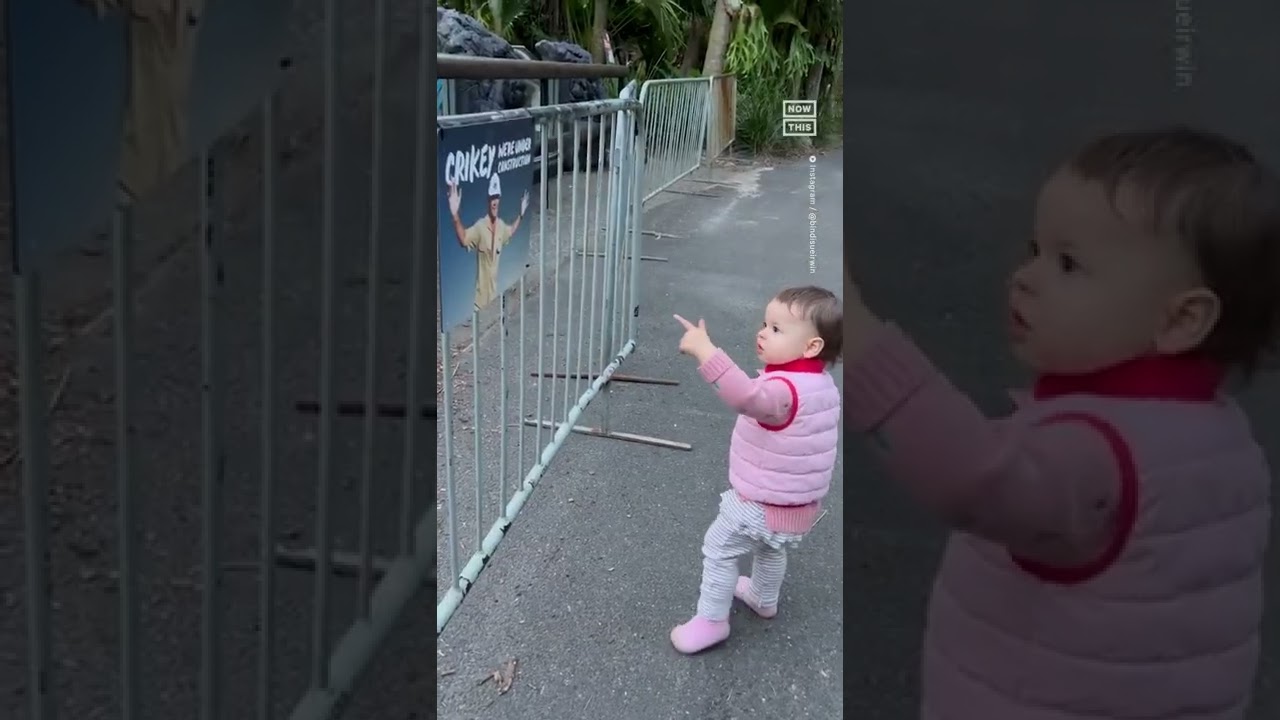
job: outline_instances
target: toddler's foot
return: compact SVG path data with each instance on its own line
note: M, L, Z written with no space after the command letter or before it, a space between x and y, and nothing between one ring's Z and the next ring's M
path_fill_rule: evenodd
M734 595L758 615L763 618L772 618L777 614L777 610L776 606L768 607L762 606L756 596L751 590L751 581L749 577L745 576L740 576L736 583Z
M680 652L686 654L692 654L700 652L724 641L731 634L728 620L720 621L710 620L699 616L695 616L687 622L672 629L670 636L673 646Z

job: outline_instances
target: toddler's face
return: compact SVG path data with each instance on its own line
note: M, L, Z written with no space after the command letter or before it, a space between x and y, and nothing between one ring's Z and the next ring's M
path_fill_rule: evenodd
M774 300L767 305L762 326L756 336L756 351L759 358L764 364L784 364L798 359L816 357L822 350L824 344L813 324L797 314L787 305Z
M1174 353L1193 349L1216 320L1216 298L1202 288L1193 261L1174 238L1158 237L1140 219L1148 216L1141 197L1123 190L1114 206L1101 183L1084 180L1070 171L1060 171L1045 184L1037 204L1032 256L1011 275L1009 326L1015 354L1041 373L1083 373L1102 369L1147 353Z

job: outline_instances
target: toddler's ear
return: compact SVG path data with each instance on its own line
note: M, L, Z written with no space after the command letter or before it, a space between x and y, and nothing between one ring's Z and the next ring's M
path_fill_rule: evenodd
M1221 301L1211 289L1201 287L1180 294L1171 301L1163 326L1159 328L1155 340L1156 349L1160 354L1175 355L1191 351L1198 347L1211 335L1221 316Z

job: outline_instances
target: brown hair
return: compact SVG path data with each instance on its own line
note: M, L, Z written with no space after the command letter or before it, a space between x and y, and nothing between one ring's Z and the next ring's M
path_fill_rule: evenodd
M804 286L783 289L775 296L775 300L787 306L800 317L814 325L825 346L816 358L830 365L840 360L842 350L843 308L841 301L831 291L815 286Z
M1176 236L1194 257L1206 286L1218 296L1222 308L1218 323L1199 350L1206 356L1251 376L1275 350L1280 327L1280 181L1244 146L1222 136L1185 127L1109 135L1091 141L1074 156L1067 166L1084 179L1103 183L1115 207L1120 189L1138 190L1149 203L1151 230Z

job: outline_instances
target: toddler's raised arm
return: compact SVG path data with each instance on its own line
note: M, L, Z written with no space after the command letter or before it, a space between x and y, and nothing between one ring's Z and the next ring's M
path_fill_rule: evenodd
M1124 440L1108 425L1090 415L1066 414L1021 430L1004 420L991 420L932 366L922 353L898 328L885 323L860 357L846 359L845 397L848 422L859 431L871 433L889 471L924 503L958 529L1004 545L1019 558L1056 567L1077 566L1097 561L1116 537L1121 519L1136 503L1136 485Z
M720 398L729 407L739 413L768 424L784 424L791 416L793 401L790 385L779 380L767 380L760 378L750 378L723 350L717 349L714 354L699 366L699 372L706 381L714 385Z

